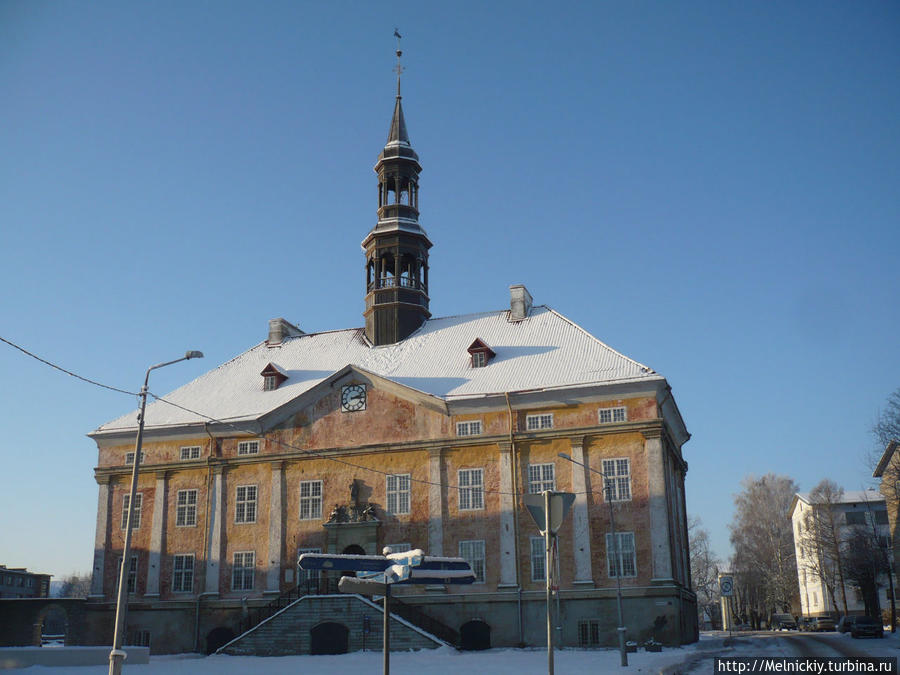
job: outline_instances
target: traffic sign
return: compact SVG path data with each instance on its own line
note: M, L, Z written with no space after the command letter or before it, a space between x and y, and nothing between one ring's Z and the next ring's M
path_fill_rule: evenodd
M720 596L729 597L733 595L734 585L733 577L730 575L721 575L719 578L719 582Z
M355 555L340 555L309 553L304 553L299 557L298 564L301 569L308 570L368 571L382 572L395 562L383 556Z
M550 533L556 535L575 499L575 493L556 492L550 491ZM526 507L540 530L543 534L546 526L546 518L543 493L532 493L524 495L524 500Z

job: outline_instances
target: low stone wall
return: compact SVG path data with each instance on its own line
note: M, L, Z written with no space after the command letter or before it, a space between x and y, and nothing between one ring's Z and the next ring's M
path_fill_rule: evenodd
M109 665L110 646L105 647L14 647L0 648L0 670L26 668L33 666L43 666L47 667ZM126 665L149 664L149 647L126 646L122 648L127 654Z
M348 652L358 651L364 648L376 650L381 648L383 637L382 633L383 615L381 607L357 595L330 595L326 596L306 596L302 598L222 648L219 652L234 655L276 656L311 653L311 629L324 622L331 622L343 625L348 629ZM391 650L429 649L445 646L444 642L412 626L398 617L392 615L390 627ZM370 633L364 634L363 628L367 615Z

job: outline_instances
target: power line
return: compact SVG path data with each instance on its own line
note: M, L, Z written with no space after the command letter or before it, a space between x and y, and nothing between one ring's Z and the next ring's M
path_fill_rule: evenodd
M283 447L292 449L306 455L314 456L323 459L332 461L350 467L384 476L397 476L397 474L361 465L329 455L322 451L301 448L276 438L267 438L267 440ZM154 399L171 406L203 418L210 422L224 425L242 433L247 431L232 423L224 421L175 403L153 393L149 393ZM457 490L461 487L451 484L414 478L410 474L410 482L436 486ZM520 493L489 489L482 485L482 492L486 494L492 494L520 496L526 493ZM591 491L586 491L578 494L598 494Z
M0 336L0 340L30 357L75 378L90 384L113 391L131 396L137 396L137 393L118 388L95 381L77 374L47 360L38 356L24 348Z

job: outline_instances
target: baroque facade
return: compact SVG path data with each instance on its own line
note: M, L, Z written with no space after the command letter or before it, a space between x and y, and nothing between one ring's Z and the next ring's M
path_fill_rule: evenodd
M492 646L543 644L543 543L522 502L522 494L549 489L573 492L577 498L559 536L558 619L562 644L592 646L616 643L615 588L621 582L629 639L655 639L674 645L697 639L695 599L691 592L684 492L687 467L680 448L690 438L666 379L654 371L612 349L548 306L536 306L524 285L510 286L509 307L493 312L432 319L429 307L429 239L419 221L419 162L406 131L399 88L387 142L374 168L378 178L377 223L365 237L365 326L357 329L306 333L282 319L270 320L266 340L147 407L129 582L131 630L153 632L154 652L217 647L222 635L235 635L242 614L296 588L308 595L333 593L335 577L312 577L296 567L299 552L380 553L384 546L421 548L429 555L463 556L470 561L478 579L472 586L408 587L397 595L430 617L458 631L475 622L488 629ZM99 494L92 591L94 604L114 602L123 539L136 420L132 413L103 425L89 435L97 442ZM608 496L615 511L616 533L611 532ZM559 456L561 452L588 466L590 471Z

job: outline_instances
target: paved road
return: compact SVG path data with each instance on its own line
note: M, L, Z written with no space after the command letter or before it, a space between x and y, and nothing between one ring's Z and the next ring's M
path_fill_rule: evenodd
M852 640L847 636L835 632L821 633L773 632L761 631L736 633L730 637L724 637L720 640L711 640L704 644L699 652L686 662L663 670L664 675L712 675L714 671L713 661L715 657L737 656L834 657L857 657L879 655L900 655L883 640L876 639L864 640Z

